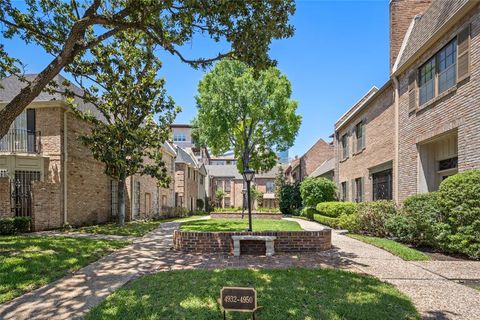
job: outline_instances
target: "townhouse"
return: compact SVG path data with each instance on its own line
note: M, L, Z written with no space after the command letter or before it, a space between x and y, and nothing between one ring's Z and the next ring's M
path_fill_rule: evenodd
M104 165L94 159L89 150L79 141L78 136L89 131L88 126L80 120L70 111L64 98L60 95L42 92L13 123L7 135L0 140L0 217L17 216L31 216L33 230L42 230L62 227L67 224L76 226L106 222L115 218L117 211L117 183L104 174ZM173 183L167 188L160 188L154 178L143 176L134 176L127 179L127 196L126 219L129 220L163 214L167 208L173 207ZM8 102L20 91L25 84L12 76L2 80L0 92L0 107ZM163 148L163 159L167 165L167 173L173 177L175 152L171 145L166 143ZM81 101L77 101L79 109L95 113L95 108ZM55 80L61 88L64 78L58 75ZM26 75L32 80L35 75ZM70 90L81 90L74 86Z
M209 199L222 208L240 208L246 205L245 194L246 196L246 184L241 173L237 169L236 165L221 165L216 164L206 166L206 170L208 174L208 183L207 192ZM275 193L275 177L278 171L278 165L270 171L256 174L252 185L260 192L262 193L261 198L253 203L253 208L261 207L268 208L274 208L278 207L278 202ZM218 190L224 191L225 196L221 199L216 199L215 195Z
M373 88L343 116L335 123L335 178L338 184L341 200L358 201L369 201L379 199L393 199L400 203L410 195L437 190L442 180L458 172L480 168L480 109L477 105L480 95L479 79L480 73L480 2L471 0L432 1L428 0L390 0L390 79L381 89Z

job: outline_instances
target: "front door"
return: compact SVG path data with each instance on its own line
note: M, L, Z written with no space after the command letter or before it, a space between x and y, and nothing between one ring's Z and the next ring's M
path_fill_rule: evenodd
M15 173L14 179L12 182L12 191L11 195L12 199L12 209L16 216L21 216L32 217L32 182L40 180L40 172L34 171L20 171L16 170Z
M392 200L393 196L392 195L392 169L388 169L383 171L372 174L373 186L373 200Z

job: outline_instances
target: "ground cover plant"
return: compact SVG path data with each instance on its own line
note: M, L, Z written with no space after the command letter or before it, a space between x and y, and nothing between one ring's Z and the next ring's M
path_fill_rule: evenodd
M248 227L248 218L242 219L214 219L191 221L182 223L181 230L186 231L199 231L203 232L212 231L245 231ZM253 231L301 231L303 230L297 222L285 220L259 219L253 219L252 223Z
M0 303L5 302L75 271L88 264L93 262L115 250L131 243L127 241L114 241L59 237L13 236L0 237Z
M246 269L240 270L198 270L163 272L141 278L118 290L97 306L86 316L87 320L111 319L223 319L217 300L222 286L237 286L256 287L259 305L263 307L257 313L258 319L273 319L277 320L290 319L323 319L327 320L348 319L360 320L365 319L420 319L410 300L391 285L369 276L365 276L344 271L331 269L297 269L257 270ZM227 319L250 319L250 314L227 313Z
M392 240L388 239L367 236L363 235L351 234L350 237L375 246L385 250L401 258L406 261L417 261L430 260L430 257L424 253Z

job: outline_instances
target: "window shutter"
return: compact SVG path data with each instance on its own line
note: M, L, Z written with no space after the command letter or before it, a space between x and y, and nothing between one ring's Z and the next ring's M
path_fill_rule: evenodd
M457 82L461 81L468 77L470 73L470 25L469 25L463 29L458 33L457 38Z
M345 181L345 197L344 201L348 201L349 198L348 181Z
M361 201L364 202L365 200L365 192L364 177L362 177L360 178L361 190Z
M349 144L350 136L347 132L346 139L346 145L345 150L346 148L346 154L344 158L348 158L350 154L350 150L349 147L350 149Z
M417 107L417 89L416 91L417 83L417 74L416 70L412 70L414 71L411 71L408 77L408 82L409 102L409 112L415 111Z
M351 196L350 198L352 202L355 202L356 200L356 192L355 183L355 179L351 180Z
M365 148L366 144L366 120L363 120L362 123L362 127L361 125L362 131L362 137L361 139L362 149Z

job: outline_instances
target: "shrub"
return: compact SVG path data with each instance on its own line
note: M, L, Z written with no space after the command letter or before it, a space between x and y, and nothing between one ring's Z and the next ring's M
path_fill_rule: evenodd
M282 214L287 215L294 215L298 213L298 209L301 208L302 204L299 187L298 183L294 184L286 184L282 186L279 192L280 196L279 197L279 207Z
M354 212L356 213L348 214L342 214L338 219L337 223L337 227L343 229L350 231L348 232L356 233L360 232L360 221L358 213Z
M15 233L15 229L14 220L13 218L2 218L4 219L0 219L0 235L12 235Z
M31 223L31 219L28 217L14 217L13 220L14 227L16 232L20 232L22 233L29 232L30 230Z
M322 178L307 178L301 182L300 189L301 196L304 206L316 206L319 202L335 201L336 188L334 182L328 179L320 177Z
M341 216L343 214L349 215L357 212L357 204L352 202L325 202L321 203L317 203L316 210L322 215L336 218Z
M198 210L203 210L204 208L204 203L203 199L197 199L196 201L196 205Z
M435 229L434 227L437 223L440 215L439 196L435 191L430 193L426 193L414 195L405 200L403 206L398 215L390 217L386 222L386 228L390 234L396 237L401 241L418 245L426 245L435 246Z
M385 224L388 218L393 217L396 213L396 207L394 201L381 200L379 201L359 203L358 208L358 217L359 229L365 232L374 236L382 237L386 236L388 232L387 232Z
M321 224L328 226L332 228L338 228L339 219L321 215L319 214L315 214L313 219Z
M314 215L319 213L318 212L314 207L306 207L302 209L302 216L306 217L308 219L313 221L314 219Z
M449 251L458 251L476 259L480 259L480 170L473 170L471 171L463 172L450 177L442 182L439 189L439 203L441 210L440 222L436 227L437 234L436 239L440 247Z

